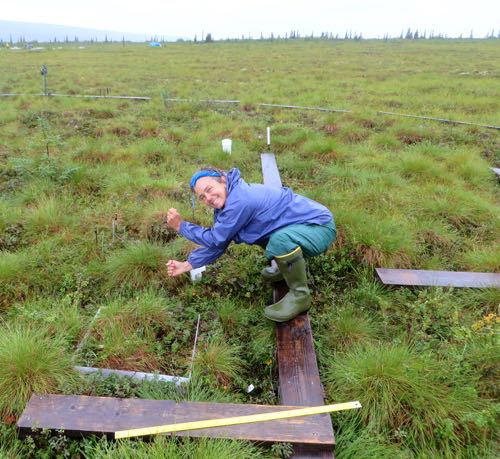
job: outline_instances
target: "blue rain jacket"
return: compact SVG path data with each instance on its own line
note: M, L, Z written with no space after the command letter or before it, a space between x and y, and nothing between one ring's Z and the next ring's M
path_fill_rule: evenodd
M279 188L267 186L260 184L248 184L241 178L239 169L233 168L227 174L227 197L223 209L214 209L214 226L207 228L184 221L180 225L180 234L201 247L191 252L187 259L194 269L212 263L223 254L230 242L253 244L266 240L274 231L292 224L316 224L323 225L333 220L333 216L329 209L315 201L294 193L289 188L283 187Z

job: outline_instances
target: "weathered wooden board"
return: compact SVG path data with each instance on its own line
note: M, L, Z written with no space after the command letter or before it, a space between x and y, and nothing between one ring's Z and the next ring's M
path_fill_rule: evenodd
M324 394L319 375L309 318L306 312L287 322L277 324L276 329L279 379L280 400L283 405L316 406L324 404ZM324 416L323 421L323 428L327 431L331 441L331 445L308 445L302 444L294 446L293 459L330 459L334 457L333 446L335 442L333 429L330 416ZM264 185L281 187L282 185L274 154L270 153L262 153L261 158ZM277 302L288 292L287 284L283 281L273 284L273 301Z
M263 178L264 185L276 187L281 187L282 183L277 166L275 156L273 153L261 153L261 164L262 168Z
M239 416L286 410L292 407L284 406L190 402L178 402L166 400L122 399L107 397L48 395L33 395L17 423L20 436L30 435L32 428L56 430L63 429L68 436L76 437L94 435L104 435L112 439L116 431L175 423ZM180 436L223 438L239 439L263 442L282 442L321 445L333 445L331 434L325 426L325 417L329 419L328 414L310 416L215 428L202 429L175 433Z
M500 287L500 274L494 273L460 272L421 270L387 269L385 268L376 268L377 273L384 284L418 286L434 286L457 287L463 288L467 287L474 288L479 288Z
M324 404L324 391L320 380L309 317L306 312L287 322L278 324L276 330L279 376L280 402L285 405L291 404L299 406L315 406ZM297 459L314 458L333 458L332 447L322 447L309 448L299 445L294 448L293 458ZM323 423L333 443L335 443L331 417L324 417Z

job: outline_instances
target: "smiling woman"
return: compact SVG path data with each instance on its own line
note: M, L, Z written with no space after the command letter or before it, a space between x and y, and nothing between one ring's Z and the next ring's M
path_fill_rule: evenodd
M236 168L226 172L212 168L197 171L192 177L190 183L191 190L203 204L214 209L214 225L208 229L185 221L174 207L168 210L167 225L201 247L190 253L187 261L168 260L167 267L169 276L177 276L192 269L212 263L222 255L231 241L258 245L265 249L265 255L268 260L276 259L277 268L267 267L262 272L264 279L271 282L285 280L290 290L283 299L265 309L265 316L271 320L281 322L289 320L310 308L311 298L307 284L306 267L304 257L312 257L325 252L336 237L336 230L332 214L326 207L303 196L294 193L286 187L277 188L258 184L248 184L240 176L240 171Z

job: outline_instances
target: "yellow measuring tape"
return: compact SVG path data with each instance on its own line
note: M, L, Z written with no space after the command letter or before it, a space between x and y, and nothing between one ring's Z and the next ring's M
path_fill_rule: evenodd
M338 411L361 408L360 401L353 401L338 404L301 408L274 412L241 416L215 419L187 422L142 428L119 431L115 432L115 439L128 438L132 437L191 430L235 425L268 421L302 416L306 416L333 412Z

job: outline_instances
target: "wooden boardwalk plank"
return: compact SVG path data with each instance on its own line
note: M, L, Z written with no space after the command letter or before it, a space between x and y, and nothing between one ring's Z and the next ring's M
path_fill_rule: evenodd
M112 437L116 431L175 423L263 413L290 409L290 406L281 406L192 402L178 402L166 400L122 399L107 397L48 395L33 395L17 423L20 436L30 435L32 428L56 430L63 429L68 436L77 437L93 435ZM330 431L325 428L324 417L329 415L318 415L215 428L202 429L175 433L180 436L228 438L264 442L282 442L321 445L333 445Z
M319 374L309 317L306 312L287 322L278 324L276 330L279 375L280 401L283 405L291 404L301 406L324 405L324 393ZM299 444L294 449L294 453L291 457L296 459L315 458L333 458L332 446L322 448L318 447L310 448ZM335 443L331 419L329 415L324 415L323 428L328 431L333 444Z
M283 405L311 406L324 404L324 392L321 384L310 324L309 317L307 312L287 322L276 325L276 332L280 396L280 400ZM335 440L331 419L329 415L323 415L323 428L330 433L331 445L308 445L302 444L294 446L293 459L330 459L334 458L333 447ZM281 181L274 154L270 153L262 153L261 158L264 185L281 187ZM284 281L273 284L273 301L277 302L287 293L288 289Z
M281 188L282 184L277 166L275 156L273 153L261 153L261 161L264 185L276 187Z
M418 286L434 286L455 287L466 288L464 287L479 288L500 287L500 274L494 273L460 272L437 271L427 270L412 270L396 269L376 268L377 273L384 284Z

